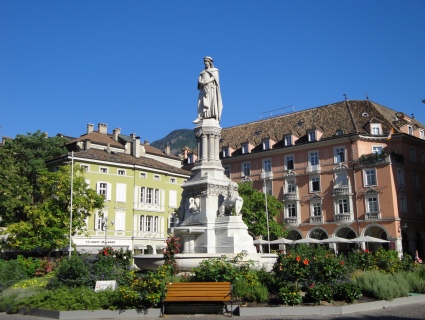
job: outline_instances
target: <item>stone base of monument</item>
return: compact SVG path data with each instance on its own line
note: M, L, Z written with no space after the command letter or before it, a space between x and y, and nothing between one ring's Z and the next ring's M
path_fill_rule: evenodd
M195 253L191 254L177 254L176 256L178 267L181 272L190 272L193 268L198 266L204 260L212 258L219 258L224 255L231 259L238 254L220 253L213 254L207 253ZM261 253L248 253L241 262L252 260L254 264L254 267L258 269L263 268L268 271L271 271L277 257L277 254ZM165 260L162 254L151 255L153 254L148 254L144 255L140 255L134 256L134 262L139 269L146 270L155 270L164 263Z

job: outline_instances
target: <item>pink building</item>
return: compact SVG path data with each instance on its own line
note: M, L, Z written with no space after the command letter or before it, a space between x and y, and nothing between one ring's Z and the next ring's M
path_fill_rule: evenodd
M401 252L415 253L416 248L424 257L425 221L424 207L425 183L425 125L406 115L368 100L346 101L270 118L223 129L220 146L222 163L227 176L233 181L238 182L244 179L250 179L259 191L266 185L266 190L284 203L284 208L278 221L289 231L289 238L295 239L308 237L322 239L334 236L349 238L367 235L392 241L386 246ZM339 245L339 251L348 249L348 245ZM370 249L376 249L373 244L368 244Z

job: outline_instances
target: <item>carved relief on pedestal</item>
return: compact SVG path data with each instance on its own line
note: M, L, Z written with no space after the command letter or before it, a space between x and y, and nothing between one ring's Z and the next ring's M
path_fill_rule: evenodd
M237 183L231 181L227 187L227 194L225 198L219 208L218 212L218 216L231 215L233 215L232 214L233 209L236 216L242 215L241 214L240 210L241 211L243 203L243 199L239 196Z

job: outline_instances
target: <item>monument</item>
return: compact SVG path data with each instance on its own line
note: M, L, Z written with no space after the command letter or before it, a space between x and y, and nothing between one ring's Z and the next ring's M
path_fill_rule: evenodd
M204 58L205 69L201 71L198 80L198 86L199 94L198 99L197 118L192 122L196 125L194 131L197 140L198 158L193 167L191 178L182 186L183 190L182 199L179 211L179 221L173 229L175 235L181 239L182 245L182 252L176 256L180 271L188 271L199 264L202 260L223 255L233 256L244 252L247 260L252 260L260 266L270 270L276 258L276 255L258 253L253 243L253 238L248 233L248 229L242 218L241 212L243 201L238 192L238 184L229 180L225 174L219 155L219 145L221 134L220 120L223 108L218 70L214 67L212 58L208 56ZM135 256L135 262L138 267L145 269L154 269L153 267L161 264L160 256L152 267L147 267L148 255Z

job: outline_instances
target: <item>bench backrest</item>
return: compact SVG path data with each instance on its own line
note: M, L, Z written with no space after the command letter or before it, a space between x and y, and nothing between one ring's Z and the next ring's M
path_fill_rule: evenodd
M222 301L222 302L231 301L232 297L232 286L230 282L177 282L167 284L167 292L165 297L164 302L185 302L191 301L195 302Z

